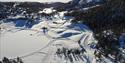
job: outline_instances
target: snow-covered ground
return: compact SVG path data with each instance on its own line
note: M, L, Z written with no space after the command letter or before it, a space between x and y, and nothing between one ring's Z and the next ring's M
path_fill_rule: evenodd
M81 63L85 62L86 63L88 62L93 63L95 62L94 51L95 49L91 47L90 46L97 43L93 36L93 32L86 26L80 23L73 24L69 21L71 20L63 20L59 18L54 20L48 21L42 21L39 23L34 25L32 28L28 29L24 27L15 27L14 23L3 23L0 25L1 29L0 48L1 53L0 54L0 59L5 56L11 59L18 57L18 56L23 59L24 63L65 63L65 62L69 63L72 61L70 60L66 60L64 55L60 55L63 57L58 57L57 53L56 55L57 49L67 48L65 49L72 50L76 50L76 49L80 50L82 46L84 48L86 52L83 54L77 55L73 57L72 54L70 58L72 58L74 63ZM45 33L44 34L42 28L45 27L49 30ZM76 56L79 61L76 61ZM63 15L61 12L60 15L61 13L63 17ZM83 50L82 52L84 52Z

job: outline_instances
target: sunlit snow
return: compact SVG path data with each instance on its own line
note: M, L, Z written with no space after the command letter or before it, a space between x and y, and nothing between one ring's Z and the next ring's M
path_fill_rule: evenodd
M60 58L57 56L55 54L58 48L65 48L71 50L77 50L75 49L81 50L81 46L85 48L85 56L82 55L79 57L82 57L83 56L84 58L78 61L73 61L76 62L81 63L85 62L85 63L89 61L90 63L95 62L94 51L96 50L92 48L88 45L92 45L90 44L95 43L96 45L97 41L93 38L93 34L92 32L88 27L84 25L79 23L73 24L71 24L70 19L68 20L64 20L60 18L56 17L58 19L49 21L44 20L37 24L33 25L34 26L30 29L26 29L23 27L25 29L21 30L19 30L23 28L18 27L18 28L13 26L15 26L14 23L4 23L0 24L2 25L0 26L4 28L1 30L1 54L0 59L5 56L12 59L13 58L18 57L18 56L22 58L25 63L59 63L63 63L67 62L70 63L70 61L69 60L65 60L65 58ZM49 32L43 33L42 28L45 27L49 30L47 31ZM63 18L63 13L60 13L62 16ZM79 45L78 42L78 41L81 41ZM10 24L12 25L7 25Z

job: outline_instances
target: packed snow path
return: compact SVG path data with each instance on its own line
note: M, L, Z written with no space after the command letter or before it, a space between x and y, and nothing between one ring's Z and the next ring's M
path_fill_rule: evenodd
M8 31L3 30L1 32L2 35L1 35L2 37L1 38L2 39L1 42L2 42L1 44L2 44L2 46L1 45L2 49L6 49L6 50L2 50L2 56L6 56L10 58L15 58L15 57L18 57L16 55L18 55L21 58L23 59L24 63L64 63L67 62L68 63L74 62L74 63L83 63L84 61L85 63L91 63L94 62L95 59L94 59L95 57L94 57L94 51L95 49L92 48L91 45L93 45L96 44L97 41L93 38L93 34L91 30L89 30L90 29L85 26L86 26L80 23L77 24L72 24L69 19L69 21L66 21L66 20L61 20L61 19L58 20L57 21L50 21L48 22L48 21L43 21L33 26L31 29L25 29L25 28L17 28L11 25L12 26L7 28L7 26L5 26L6 27L6 30L8 30ZM63 49L64 48L68 50L77 50L77 49L80 50L81 49L81 47L85 49L85 51L83 55L82 54L73 56L72 54L71 55L67 57L67 59L66 58L64 55L61 54L62 57L58 57L58 55L56 53L58 49ZM21 49L23 50L23 49L25 49L25 48L23 48L23 46L26 47L26 46L29 47L29 46L36 46L31 49L29 48L26 48L31 50L25 50L23 52L20 52L20 53L18 52L13 54L13 52L16 50L16 51L19 51ZM42 32L42 29L41 29L42 27L47 27L48 31L45 34ZM17 49L14 48L14 47L7 47L7 46L13 46L16 43L17 44L23 45L23 46L15 45L15 47L17 47ZM5 52L9 52L10 53L9 49L10 49L12 54L8 55L8 53ZM6 43L6 42L12 42L12 44L11 45ZM28 43L29 44L24 46L25 43ZM21 44L21 42L25 42L25 43ZM37 48L36 45L40 45ZM32 45L29 43L32 42ZM37 42L41 42L41 43L37 43ZM20 47L20 49L18 49L18 47ZM25 53L25 54L21 54L21 53ZM20 40L23 40L23 41L20 41ZM8 31L10 31L9 33ZM6 40L7 38L8 40ZM12 50L11 48L13 48ZM39 50L38 48L40 48ZM3 25L4 28L4 25ZM71 59L72 58L72 60Z

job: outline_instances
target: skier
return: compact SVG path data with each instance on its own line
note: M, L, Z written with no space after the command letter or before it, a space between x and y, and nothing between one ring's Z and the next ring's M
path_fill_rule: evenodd
M48 22L46 21L43 22L44 24L42 28L44 34L46 34L48 31Z
M42 27L43 33L46 34L48 30L47 27Z

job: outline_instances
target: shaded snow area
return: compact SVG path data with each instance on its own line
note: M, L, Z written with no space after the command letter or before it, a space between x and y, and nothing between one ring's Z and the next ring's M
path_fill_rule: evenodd
M62 19L63 17L66 18L68 17L64 17L63 14L65 12L60 12L59 15L55 15L55 18L51 20L43 19L40 21L34 24L30 25L26 25L25 21L15 21L5 22L1 22L0 27L1 31L0 29L1 36L0 34L0 61L4 56L9 58L10 59L16 59L16 57L20 57L23 61L25 63L101 63L96 61L97 58L95 57L94 52L96 50L95 47L96 43L97 45L97 40L95 40L93 36L93 32L85 25L81 23L71 23L71 20L73 19ZM112 62L105 58L104 59L105 61L109 63L113 63ZM122 35L121 39L121 41L123 37ZM26 27L29 26L31 27Z

